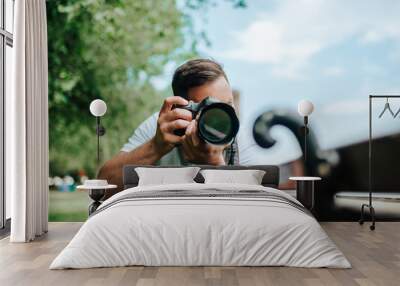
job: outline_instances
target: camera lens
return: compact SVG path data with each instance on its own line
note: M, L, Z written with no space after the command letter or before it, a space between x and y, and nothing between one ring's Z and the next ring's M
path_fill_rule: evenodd
M239 122L235 113L234 109L230 106L226 104L214 104L203 110L199 119L198 123L199 131L199 135L206 141L213 144L225 144L230 143L237 133L239 126Z

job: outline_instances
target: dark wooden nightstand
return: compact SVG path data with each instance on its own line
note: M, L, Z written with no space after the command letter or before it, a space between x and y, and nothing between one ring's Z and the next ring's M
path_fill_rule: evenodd
M319 177L290 177L289 179L293 181L296 181L297 184L296 193L297 200L301 203L308 209L311 211L314 209L315 200L314 195L315 183L316 181L320 181L322 179Z

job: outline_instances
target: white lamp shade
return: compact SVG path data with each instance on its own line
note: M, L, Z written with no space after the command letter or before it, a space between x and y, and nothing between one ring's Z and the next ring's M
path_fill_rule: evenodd
M301 100L298 104L298 113L302 116L308 116L313 112L314 108L314 106L312 102L307 100Z
M101 117L102 116L106 113L107 109L107 105L106 104L103 100L97 99L96 99L92 101L90 105L90 110L91 114L97 117Z

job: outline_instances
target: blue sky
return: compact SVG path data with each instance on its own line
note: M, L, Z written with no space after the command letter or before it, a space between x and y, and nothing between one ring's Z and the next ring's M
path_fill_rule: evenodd
M248 7L244 9L234 9L228 1L219 1L218 5L207 12L207 23L197 21L197 26L202 25L212 43L212 47L201 47L201 51L204 56L213 58L223 64L233 87L239 90L242 96L241 111L242 126L250 131L249 127L256 117L264 111L279 108L296 110L298 101L302 99L309 99L315 104L315 111L310 118L312 127L318 137L320 145L324 150L368 140L368 94L400 94L400 1L379 1L367 0L337 1L311 0L285 0L275 1L247 0ZM400 117L395 119L387 117L378 121L377 116L383 107L385 101L377 101L374 107L374 137L400 132ZM288 130L277 127L276 136L287 145L279 153L291 152L297 155L296 143ZM391 101L394 110L400 109L400 99Z
M306 98L314 102L316 110L311 119L323 147L329 148L365 140L368 134L368 93L400 93L400 1L324 1L320 0L278 1L268 1L248 0L248 7L244 9L233 9L229 3L223 1L208 13L208 22L204 28L212 44L210 48L202 47L203 55L212 57L223 64L233 86L242 92L242 120L248 122L263 111L278 107L295 109L299 100ZM400 119L387 119L376 120L376 136L388 134L399 130ZM376 112L383 108L384 102L377 101ZM400 101L393 100L394 110L400 108Z

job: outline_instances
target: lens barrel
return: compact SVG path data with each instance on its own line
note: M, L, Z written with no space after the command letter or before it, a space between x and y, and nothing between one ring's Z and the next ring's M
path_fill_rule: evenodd
M202 102L198 103L190 101L188 105L184 106L178 106L175 108L182 108L191 111L193 118L197 117L198 123L198 136L206 142L210 144L218 145L222 145L231 143L237 135L239 128L239 120L234 109L231 105L221 102L213 98L206 97ZM177 129L173 133L178 136L183 136L185 133L185 129Z
M225 103L219 102L214 102L207 105L204 105L199 114L198 123L198 134L200 138L207 142L211 144L218 145L222 145L231 143L237 134L239 129L239 120L234 109L231 105Z

